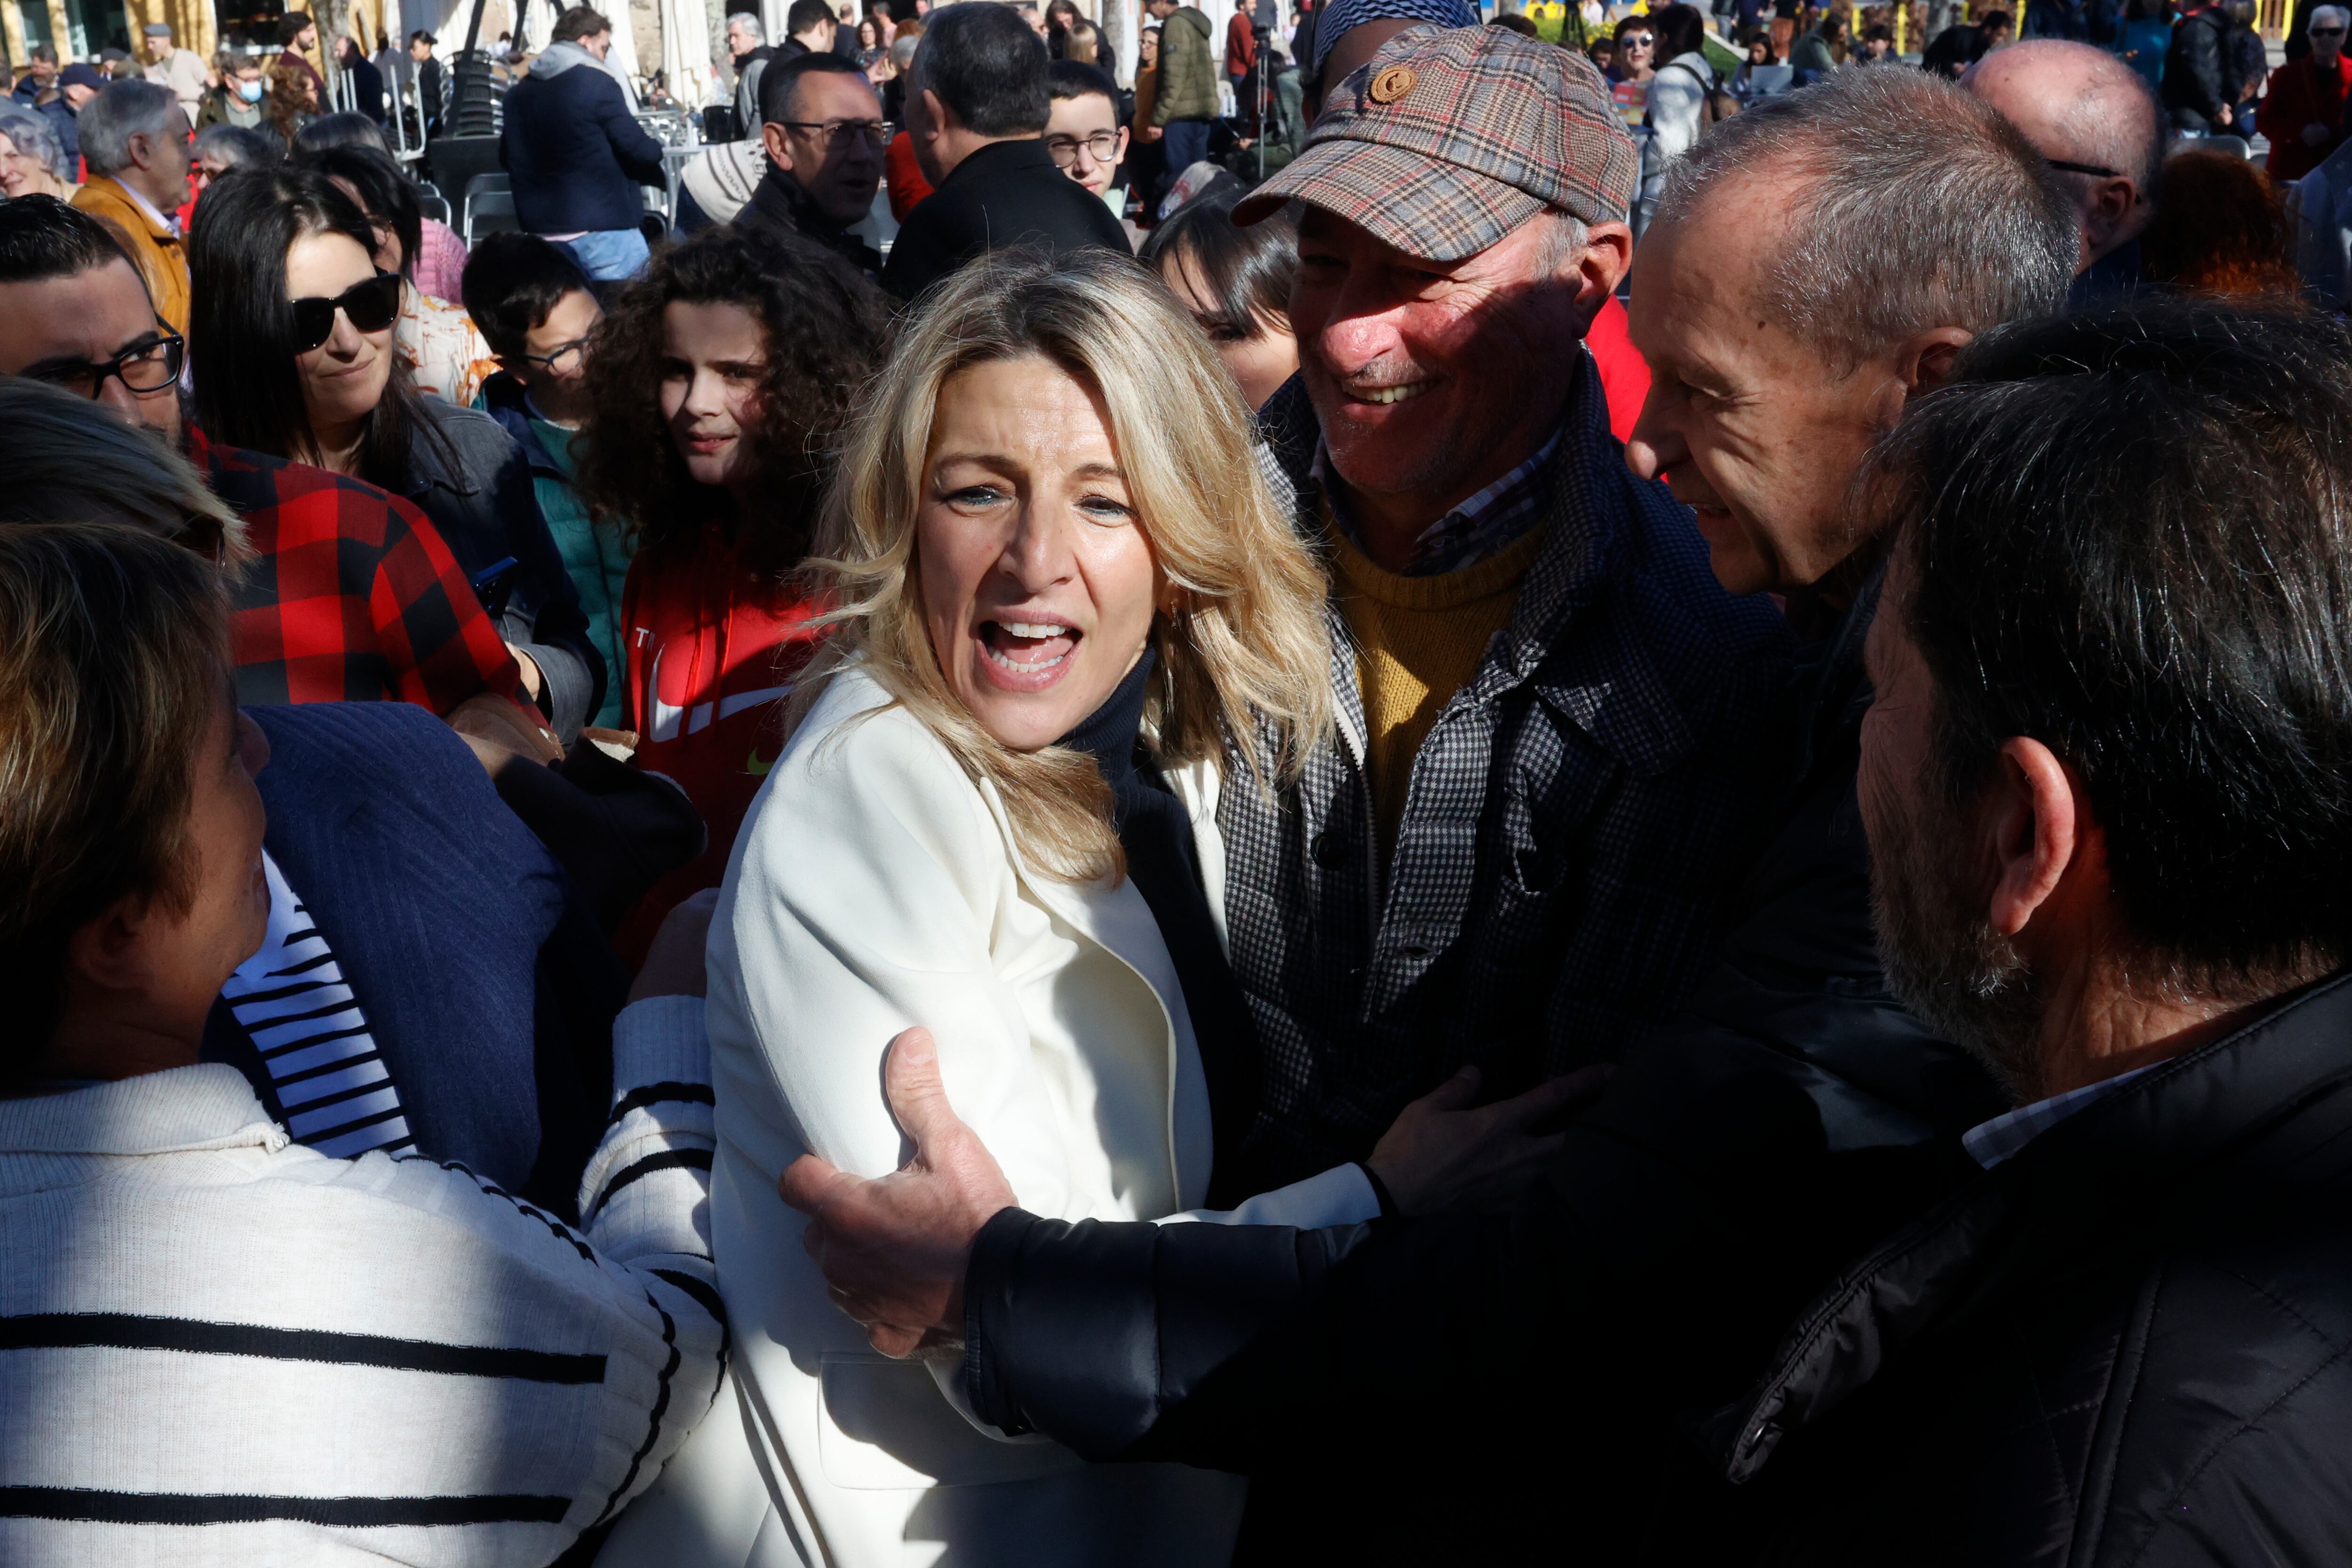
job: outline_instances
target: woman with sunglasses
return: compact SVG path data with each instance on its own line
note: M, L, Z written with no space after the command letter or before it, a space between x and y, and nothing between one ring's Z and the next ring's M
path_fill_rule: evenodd
M194 299L188 339L194 371L194 413L209 439L349 475L410 499L433 522L515 651L527 689L567 744L600 700L605 674L579 601L538 507L528 465L514 440L488 415L419 394L393 347L405 283L374 264L375 235L362 210L327 177L308 170L236 171L215 183L198 206L188 246Z
M397 273L408 282L394 340L396 350L410 368L419 389L462 406L473 404L486 379L496 370L493 350L459 303L466 249L450 235L456 256L431 256L414 185L384 152L373 146L346 143L312 151L299 148L292 162L324 174L360 206L375 237L374 260L379 270ZM437 263L429 277L423 267L428 257Z
M1652 19L1648 15L1624 16L1615 25L1613 61L1606 74L1612 84L1632 82L1646 86L1654 76L1654 33Z

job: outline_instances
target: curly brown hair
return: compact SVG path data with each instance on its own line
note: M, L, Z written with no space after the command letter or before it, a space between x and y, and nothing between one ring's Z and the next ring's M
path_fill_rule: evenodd
M721 225L657 253L644 272L620 292L591 342L591 411L574 444L577 490L593 510L628 528L641 552L656 561L689 551L709 524L735 517L730 493L692 480L660 411L665 309L673 302L740 305L761 322L767 370L760 386L762 418L751 447L761 467L753 490L763 501L744 553L753 570L788 572L806 555L817 512L829 479L837 439L856 400L886 357L891 327L887 300L860 273L820 246Z

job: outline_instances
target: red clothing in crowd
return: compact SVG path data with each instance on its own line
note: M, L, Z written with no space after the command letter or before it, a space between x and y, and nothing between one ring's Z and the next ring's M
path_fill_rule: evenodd
M1587 342L1594 355L1608 406L1611 433L1622 442L1629 439L1651 385L1651 375L1643 360L1630 340L1628 317L1622 303L1612 295L1604 304L1588 330Z
M666 912L694 891L719 885L743 816L782 747L782 698L823 639L810 622L819 606L776 591L773 572L753 572L742 566L740 547L721 541L714 529L695 550L657 560L641 553L631 565L623 592L623 622L627 664L624 726L637 732L636 764L676 781L705 820L709 839L702 855L658 881L615 940L625 958L642 953Z
M1250 15L1244 10L1236 10L1228 24L1224 62L1225 74L1229 78L1244 75L1254 68L1256 58L1256 47Z
M2257 127L2271 144L2266 169L2276 182L2295 181L2317 167L2343 141L2346 98L2352 86L2352 53L2339 53L2331 68L2323 70L2315 53L2290 62L2273 72L2257 112ZM2328 128L2328 138L2315 148L2302 141L2302 131L2314 122Z
M245 568L232 588L238 700L245 705L401 699L445 716L467 698L487 692L519 697L520 674L512 655L434 525L410 503L353 478L214 443L191 430L188 454L214 493L241 517L257 559Z
M894 220L903 223L915 205L933 192L916 158L910 133L900 130L886 149L885 161L886 187Z

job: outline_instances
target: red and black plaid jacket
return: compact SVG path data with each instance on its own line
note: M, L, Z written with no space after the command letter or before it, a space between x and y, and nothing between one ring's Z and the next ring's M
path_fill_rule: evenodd
M520 678L512 656L447 547L426 517L411 504L367 484L310 466L211 443L192 431L188 453L215 493L246 520L247 539L258 555L232 589L238 698L241 705L403 699L443 715L478 692L517 696Z

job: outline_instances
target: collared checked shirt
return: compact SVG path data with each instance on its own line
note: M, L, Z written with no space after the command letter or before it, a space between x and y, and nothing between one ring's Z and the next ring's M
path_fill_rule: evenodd
M1772 703L1788 673L1789 632L1769 601L1725 594L1686 508L1626 469L1588 359L1555 445L1535 476L1547 540L1523 582L1512 616L1469 681L1447 700L1414 758L1396 845L1383 863L1377 850L1356 659L1336 606L1326 607L1339 737L1311 758L1300 780L1269 800L1232 764L1215 811L1226 854L1224 902L1232 959L1255 1028L1238 1095L1257 1106L1248 1127L1221 1131L1213 1204L1264 1190L1364 1155L1402 1107L1465 1063L1478 1063L1498 1092L1587 1062L1610 1061L1673 1008L1711 961L1725 908L1765 828ZM1323 490L1311 471L1320 429L1297 380L1262 412L1261 431L1297 491L1297 526L1316 538Z
M512 656L436 529L412 504L355 479L245 450L218 445L192 434L189 454L212 490L246 521L247 540L258 554L231 588L240 705L377 700L408 700L442 716L478 693L519 696L520 676Z
M1980 1167L1990 1170L2017 1155L2035 1138L2100 1101L2159 1063L2155 1063L2022 1106L1974 1126L1962 1135L1963 1147Z
M1561 436L1557 430L1537 453L1454 507L1417 537L1402 576L1440 575L1467 569L1496 554L1544 520L1545 505L1549 499L1548 470ZM1318 442L1310 476L1324 488L1333 515L1353 546L1365 550L1365 542L1342 497L1328 485L1328 450Z

